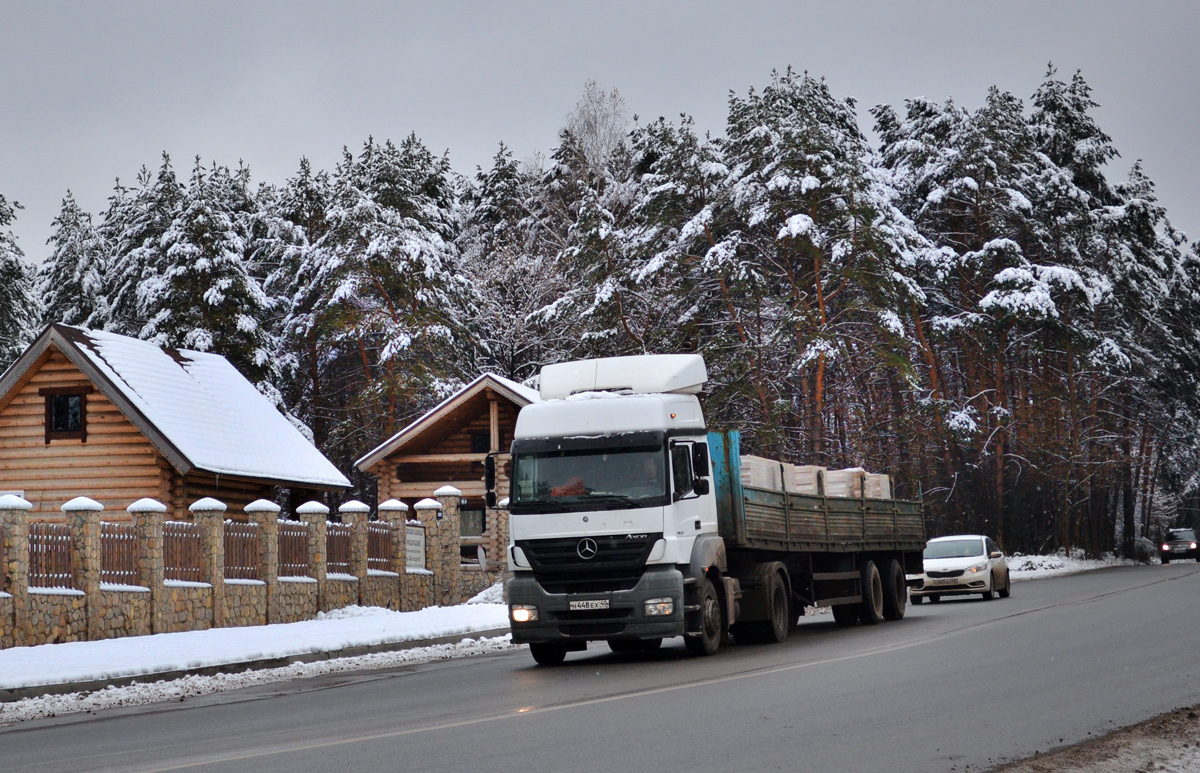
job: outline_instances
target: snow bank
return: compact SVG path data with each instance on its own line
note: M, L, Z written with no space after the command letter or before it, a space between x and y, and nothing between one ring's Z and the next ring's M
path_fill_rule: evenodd
M1007 559L1013 580L1037 579L1070 574L1116 566L1136 565L1135 561L1117 558L1110 553L1099 559L1087 559L1081 550L1075 549L1068 553L1062 549L1057 554L1028 556L1017 553Z

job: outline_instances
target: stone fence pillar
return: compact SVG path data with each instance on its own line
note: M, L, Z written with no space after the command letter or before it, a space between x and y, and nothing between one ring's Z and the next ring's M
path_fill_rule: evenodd
M330 509L320 502L309 501L296 508L296 513L307 526L308 554L308 575L317 581L317 610L325 610L327 563L327 522Z
M227 506L222 502L210 497L205 497L188 506L194 521L199 526L201 535L201 581L209 583L212 587L212 628L225 627L227 618L224 582L224 523Z
M32 504L19 496L9 494L0 496L0 568L0 590L13 596L12 642L15 647L34 643L35 639L30 629L28 592L29 584L29 544L28 511L32 509Z
M259 561L258 572L259 578L266 586L266 620L268 624L277 622L278 614L276 596L278 581L279 532L278 523L281 507L275 503L262 498L248 504L244 509L249 520L258 525L259 545Z
M350 574L357 578L358 602L361 605L365 603L367 591L367 582L368 568L367 523L370 507L358 500L351 500L342 504L338 509L343 524L351 526L351 551Z
M433 493L442 507L436 533L437 551L442 557L445 582L441 586L441 596L438 602L443 605L454 605L462 602L460 585L461 567L461 519L460 512L462 493L458 488L446 484Z
M101 638L102 609L99 589L101 566L100 522L103 504L81 495L60 506L70 526L73 552L73 585L85 594L86 640L93 641Z
M163 611L164 580L163 525L168 506L152 498L143 498L132 503L126 509L132 518L138 542L138 574L137 583L149 589L150 595L150 633L164 632Z
M389 569L398 574L398 610L405 610L405 603L410 594L407 571L407 554L406 549L407 533L408 505L396 499L388 499L377 506L378 521L389 524L392 532L392 553L389 557Z

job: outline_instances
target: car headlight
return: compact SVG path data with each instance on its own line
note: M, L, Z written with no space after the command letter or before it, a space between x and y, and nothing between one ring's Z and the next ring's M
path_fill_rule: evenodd
M987 562L981 562L970 567L965 571L972 573L978 573L983 572L987 570L989 566Z
M648 599L644 603L644 615L648 617L651 616L668 616L673 614L674 610L674 599L669 597Z
M537 607L532 605L515 604L510 607L510 615L513 622L522 623L535 622L538 618L538 611Z
M1170 549L1170 545L1168 544L1163 544L1161 549L1164 551L1169 551Z
M1189 549L1195 550L1197 547L1197 543L1195 542L1191 542L1193 543L1190 543Z

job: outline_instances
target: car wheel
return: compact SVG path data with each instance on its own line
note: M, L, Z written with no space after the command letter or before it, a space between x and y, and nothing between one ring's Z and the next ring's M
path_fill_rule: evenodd
M1165 555L1161 557L1161 563L1165 565L1170 563L1170 559L1166 556Z
M981 593L982 599L985 601L989 601L993 599L995 595L994 591L995 587L995 578L993 573L989 579L989 588Z
M928 597L931 603L938 603L941 599L940 595L931 595Z
M919 595L910 595L910 600L913 605L919 605L924 601L924 597Z
M564 662L567 651L565 645L554 643L532 643L529 645L532 656L537 664L543 666L551 666L558 665Z
M998 591L1000 598L1009 598L1011 593L1011 574L1006 577L1006 582L1004 587Z
M899 561L891 559L888 563L882 576L883 596L883 615L886 620L898 620L903 618L906 610L908 594L904 573Z
M720 600L712 580L706 577L700 586L698 599L700 616L700 631L698 635L685 637L685 645L689 653L696 656L707 656L715 654L720 648L724 623Z

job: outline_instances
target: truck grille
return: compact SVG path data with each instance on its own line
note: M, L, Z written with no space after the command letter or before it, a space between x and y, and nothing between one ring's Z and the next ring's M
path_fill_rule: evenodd
M603 592L632 589L641 577L647 558L655 543L664 536L661 532L643 535L595 536L516 541L516 546L522 549L539 584L549 593ZM587 554L592 546L580 544L590 540L594 545L595 555L585 560L580 553Z

